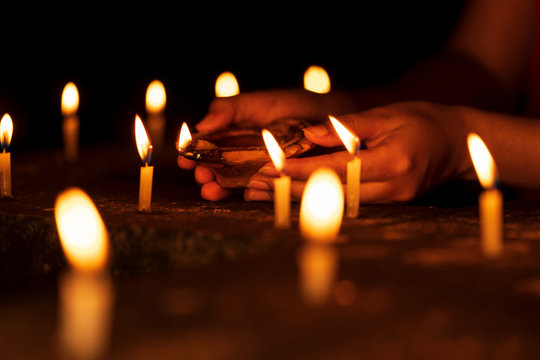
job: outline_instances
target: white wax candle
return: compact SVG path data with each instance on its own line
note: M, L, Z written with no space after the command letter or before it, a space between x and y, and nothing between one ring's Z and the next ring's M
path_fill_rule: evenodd
M283 174L278 178L274 179L274 223L275 228L290 228L290 190L291 178L288 176Z
M78 156L79 138L79 117L75 115L64 115L62 127L63 129L64 149L66 158L69 162L76 160Z
M61 277L59 285L59 322L59 337L63 354L68 359L89 360L101 358L105 351L109 338L112 307L114 295L113 287L110 277L105 273L84 272L73 270Z
M0 197L12 197L11 180L11 154L5 151L0 154Z
M138 211L150 212L151 210L152 185L153 179L153 166L144 165L140 169L140 178L139 201Z
M502 253L503 243L503 210L502 212L503 197L501 191L495 188L484 191L479 198L479 213L481 230L482 248L485 255L489 257L494 257L498 256Z
M361 159L355 156L352 160L347 163L347 174L346 197L346 216L350 218L355 218L358 216L360 200L360 185L361 163Z
M334 247L321 244L308 244L301 248L298 255L298 262L302 297L305 303L311 306L320 306L327 302L329 296L334 286L337 275L338 259L338 253Z

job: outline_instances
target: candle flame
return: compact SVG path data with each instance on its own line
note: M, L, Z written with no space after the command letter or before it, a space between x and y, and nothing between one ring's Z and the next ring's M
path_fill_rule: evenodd
M307 182L302 198L300 212L300 229L303 237L311 241L316 242L326 243L335 241L338 235L342 220L344 204L344 197L342 185L336 173L328 168L320 168L311 174Z
M357 152L359 144L359 139L353 132L348 129L333 116L328 116L333 126L341 140L350 154L353 155Z
M135 134L137 146L138 151L142 161L147 163L149 160L149 152L152 147L151 143L141 119L137 114L135 120Z
M323 94L330 92L331 86L330 79L325 69L319 66L311 66L304 72L304 89L316 93Z
M227 97L234 96L239 94L239 86L236 77L230 72L224 72L219 75L216 81L215 86L215 91L216 97Z
M278 171L282 171L284 169L285 161L285 156L283 151L269 130L263 129L262 132L262 136L268 152L275 167Z
M85 192L78 188L71 188L59 194L56 200L55 209L55 218L61 244L66 257L71 266L81 271L95 272L105 269L108 256L108 235L105 226L99 213L93 202Z
M79 104L79 96L78 91L76 85L72 82L68 82L65 86L62 93L61 102L61 110L63 115L73 115L77 112Z
M179 132L179 136L177 144L177 151L181 151L187 147L192 140L192 137L188 127L186 123L184 121Z
M9 114L8 113L4 114L0 122L0 144L2 149L6 149L10 144L12 138L13 128L13 123L11 118Z
M479 180L482 186L487 189L491 188L495 185L495 181L497 176L497 171L495 163L492 156L482 139L476 134L470 133L467 139L470 155Z
M147 112L152 113L158 113L163 111L166 104L166 94L164 86L162 82L158 80L153 80L148 86L146 94L146 108Z

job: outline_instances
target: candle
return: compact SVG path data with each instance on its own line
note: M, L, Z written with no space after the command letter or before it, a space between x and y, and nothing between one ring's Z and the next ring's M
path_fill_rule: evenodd
M88 360L102 358L108 343L114 291L111 279L106 270L109 253L107 232L104 224L94 204L85 192L77 188L71 188L61 193L57 198L55 206L55 218L61 244L71 270L61 277L59 285L59 329L58 334L63 357L67 358Z
M139 154L144 165L140 169L139 205L138 206L138 211L151 212L152 181L153 177L153 166L148 165L150 161L153 148L140 117L136 114L135 121L135 133L137 146Z
M79 96L77 88L73 82L69 82L64 88L61 99L61 108L63 119L62 127L63 131L64 148L66 159L70 162L75 161L78 155L79 131L79 117L77 116L77 112L79 104Z
M324 94L329 92L331 88L330 80L328 74L325 69L319 66L311 66L304 72L304 89L315 93Z
M321 168L312 173L306 185L302 198L300 213L300 228L301 234L306 243L300 250L298 257L298 263L300 271L301 292L304 300L308 305L319 306L326 302L335 282L339 257L335 248L331 246L337 239L340 229L343 212L343 191L341 183L337 175L331 169Z
M359 156L360 152L360 142L358 137L352 132L344 126L333 116L329 116L332 124L338 135L352 158L351 160L347 162L347 174L346 197L346 216L350 218L355 218L358 216L360 200L360 184L361 164L361 160Z
M283 151L273 136L268 130L264 129L262 132L262 136L268 152L275 167L280 173L280 177L273 180L274 186L274 228L290 228L290 191L291 181L290 177L285 174L285 156Z
M150 135L150 137L159 149L163 143L165 131L165 122L164 110L166 103L166 94L164 86L162 82L158 80L153 80L148 86L146 94L146 109L148 116L148 128Z
M12 197L11 176L11 153L7 151L11 142L12 135L13 131L13 123L10 115L6 113L0 121L0 144L1 148L0 159L0 198Z
M502 253L503 245L503 221L502 217L503 211L503 197L501 192L497 187L498 176L495 163L490 153L485 144L478 135L472 133L468 135L468 145L473 164L479 180L484 190L479 197L479 212L481 231L480 229L483 253L489 257L497 257Z
M215 87L215 91L216 97L229 97L234 96L239 94L239 86L236 77L230 72L224 72L220 74L216 80Z

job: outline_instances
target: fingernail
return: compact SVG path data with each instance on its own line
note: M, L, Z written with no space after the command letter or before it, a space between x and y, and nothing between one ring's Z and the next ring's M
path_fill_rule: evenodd
M259 173L266 176L278 176L279 174L279 172L275 167L265 166L258 170Z
M304 132L316 137L321 137L327 134L328 134L328 130L326 126L320 125L316 125L304 129Z
M251 190L246 190L245 195L245 200L250 201L271 201L272 199L271 194L265 191L254 190L250 189Z
M257 180L253 180L248 183L247 188L259 190L263 190L267 191L271 190L269 185L265 182Z

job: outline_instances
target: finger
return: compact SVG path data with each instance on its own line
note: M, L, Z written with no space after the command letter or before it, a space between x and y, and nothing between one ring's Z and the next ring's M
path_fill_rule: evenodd
M213 100L209 108L209 112L195 127L199 133L206 133L218 130L227 126L232 122L235 116L235 97L228 98L217 98Z
M189 170L194 169L197 165L198 164L194 161L188 159L180 155L177 158L177 163L180 168Z
M247 201L273 201L273 195L271 192L249 188L247 188L244 193L244 199Z
M201 191L201 195L205 200L214 201L218 201L224 199L230 195L230 190L225 189L218 185L214 180L210 182L206 183L202 186Z
M205 184L210 182L214 180L215 178L213 172L208 168L200 165L195 168L195 180L200 184Z

